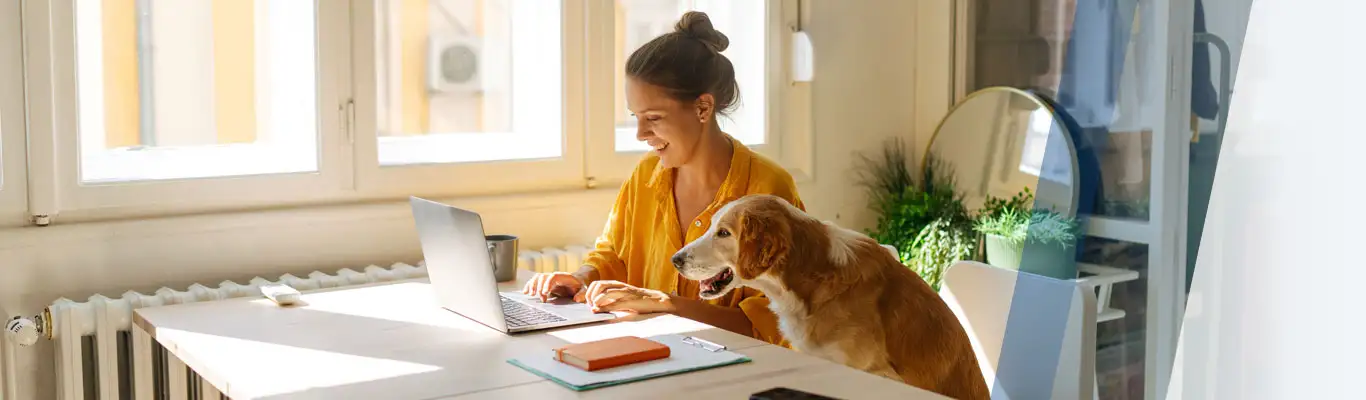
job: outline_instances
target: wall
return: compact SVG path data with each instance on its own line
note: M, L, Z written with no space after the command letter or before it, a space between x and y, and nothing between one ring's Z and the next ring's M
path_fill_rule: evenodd
M128 290L149 292L163 285L180 289L196 282L243 281L258 275L267 276L418 260L421 255L405 202L390 203L47 227L0 231L0 315L33 314L60 296L83 300L94 292L114 297ZM816 82L812 83L817 151L814 178L799 188L813 215L855 228L869 227L874 220L851 170L855 153L878 151L886 138L899 136L914 144L919 118L943 116L917 111L917 81L950 81L917 74L916 17L919 2L807 0L805 27L812 35L816 51ZM459 199L452 203L482 212L489 231L521 234L527 247L588 243L599 231L614 195L614 188L547 195ZM54 398L53 350L50 342L18 351L18 400Z

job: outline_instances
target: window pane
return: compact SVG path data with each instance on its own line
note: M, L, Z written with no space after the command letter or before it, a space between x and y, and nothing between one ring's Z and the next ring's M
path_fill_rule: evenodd
M376 42L378 153L380 165L469 162L560 157L563 149L563 75L561 3L542 0L405 0L376 2Z
M766 92L766 0L616 0L616 51L614 63L616 70L616 140L615 147L617 151L648 151L650 146L636 140L636 121L626 109L624 65L631 53L657 36L671 32L682 13L692 10L707 12L715 28L727 36L731 45L723 53L734 65L740 89L740 102L729 117L720 119L721 129L748 145L764 144L765 140Z
M76 8L78 108L79 112L81 180L88 183L212 177L318 171L318 123L315 15L314 2L293 0L78 0Z

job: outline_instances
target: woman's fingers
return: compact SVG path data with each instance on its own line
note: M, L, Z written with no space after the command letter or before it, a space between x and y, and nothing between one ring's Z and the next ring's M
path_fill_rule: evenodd
M631 287L618 287L605 290L602 293L590 298L593 299L592 304L595 312L606 308L618 302L628 302L631 300L639 298Z
M553 275L546 275L539 285L537 294L539 295L542 302L548 301L551 292L555 285L557 276Z
M522 293L525 295L531 295L536 294L535 291L539 286L539 281L543 279L544 275L540 274L536 274L527 282L523 289Z
M586 299L593 299L607 290L622 287L629 287L625 284L617 281L596 281L591 283L586 291L585 296Z

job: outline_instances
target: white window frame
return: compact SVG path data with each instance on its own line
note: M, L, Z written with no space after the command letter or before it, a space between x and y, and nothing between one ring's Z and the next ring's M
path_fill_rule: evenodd
M545 190L583 189L584 135L585 124L584 83L585 53L584 1L562 1L562 28L563 95L561 156L541 159L520 159L480 162L380 166L377 105L376 36L375 14L377 7L372 0L353 0L354 80L354 127L356 179L358 190L370 197L385 198L414 195L421 196L460 196L493 195ZM388 141L386 145L419 147L428 144L454 143L450 138L434 135L424 138L407 137Z
M107 184L81 183L80 178L80 155L76 77L76 2L93 0L54 0L39 2L24 2L24 20L29 118L30 166L31 215L71 214L75 220L124 216L191 212L218 209L277 206L292 203L329 201L345 197L351 174L349 147L345 144L341 114L332 110L341 102L349 57L347 42L349 11L344 4L317 5L318 121L318 168L316 172L149 181ZM158 149L151 149L147 157L174 157ZM204 149L166 149L164 151L200 151Z
M766 2L766 76L770 78L766 83L765 128L763 144L748 147L778 162L800 183L814 179L814 138L811 117L810 83L794 82L791 78L791 38L798 25L798 2L794 0L760 0ZM605 38L589 43L588 92L588 164L586 168L590 182L598 184L616 184L626 179L645 153L641 151L617 151L616 146L615 83L615 72L624 67L613 63L615 28L615 2L611 0L589 0L588 37Z
M615 152L613 70L613 24L595 23L614 16L613 0L567 0L562 3L563 109L561 157L535 159L380 167L376 81L374 1L314 2L317 11L318 171L126 182L100 183L80 182L81 152L77 90L76 6L81 0L22 1L0 0L18 13L4 13L3 19L25 22L5 24L23 35L7 35L3 50L24 55L0 59L0 75L23 84L24 95L0 98L4 114L4 190L0 192L0 226L5 226L11 209L18 224L76 223L85 221L400 199L410 196L451 197L515 194L592 189L600 183L623 180L633 170L642 153ZM766 2L768 70L765 144L751 147L785 165L799 182L813 179L814 143L810 113L810 84L790 81L791 33L797 26L797 0L757 0ZM145 157L169 157L200 152L265 154L247 144L196 148L152 148ZM400 146L424 146L443 139L437 137L393 141Z
M23 85L24 81L20 16L20 0L0 0L0 228L6 227L21 226L27 223L27 196L25 114Z

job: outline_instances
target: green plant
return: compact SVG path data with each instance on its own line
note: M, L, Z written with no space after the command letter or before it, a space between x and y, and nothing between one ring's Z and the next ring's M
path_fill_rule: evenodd
M936 219L919 232L915 238L908 266L937 292L942 282L943 274L949 266L958 261L971 258L976 251L977 240L975 236L961 224L947 219Z
M953 262L971 257L975 253L976 239L972 232L972 220L961 196L956 193L952 165L932 154L928 155L925 166L918 176L913 174L901 139L892 139L886 143L879 158L871 158L860 155L862 184L868 191L871 207L879 213L877 225L867 233L880 243L892 245L898 249L901 262L914 270L937 290L944 269Z
M1018 213L1029 209L1033 203L1033 195L1029 188L1025 187L1018 193L1013 196L1009 199L1003 199L992 196L988 196L978 214L978 219L991 219L1000 218L1004 213L1012 211Z
M1011 208L1003 209L994 216L981 215L974 225L974 229L981 234L999 236L1011 243L1018 244L1026 242L1046 244L1056 244L1068 247L1075 243L1078 232L1078 225L1074 219L1049 210L1039 209L1030 211Z

